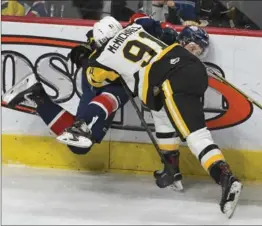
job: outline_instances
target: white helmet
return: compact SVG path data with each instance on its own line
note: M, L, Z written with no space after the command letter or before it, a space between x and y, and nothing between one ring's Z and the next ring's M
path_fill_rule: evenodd
M106 16L98 22L95 23L93 27L93 34L95 42L97 47L100 47L105 43L111 38L115 36L119 31L123 29L122 25L114 18L110 16Z

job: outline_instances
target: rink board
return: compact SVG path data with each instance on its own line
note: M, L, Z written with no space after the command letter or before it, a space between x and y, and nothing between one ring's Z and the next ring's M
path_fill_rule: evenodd
M36 167L57 168L75 170L99 171L108 172L125 172L134 174L141 173L150 174L155 170L161 168L162 164L153 146L149 144L130 143L122 142L106 141L99 145L95 145L91 152L87 155L78 156L70 152L64 145L57 143L55 139L51 137L26 136L22 135L17 136L11 135L2 135L2 161L6 164L19 164ZM240 179L251 180L262 181L262 151L233 150L228 149L223 151L227 160L230 164L232 169ZM181 147L181 170L184 175L207 176L206 172L201 168L199 163L187 148Z
M64 145L58 144L50 134L48 128L35 113L35 109L21 106L11 109L2 106L2 152L3 162L7 164L22 164L30 166L40 167L121 172L138 173L151 173L162 166L160 160L131 104L127 103L125 107L117 112L113 125L113 130L108 133L107 141L95 146L89 154L78 156L70 152ZM52 98L70 113L75 114L81 94L81 70L77 70L70 62L67 57L71 48L86 41L86 33L92 26L95 21L81 20L56 20L52 18L16 18L2 17L2 64L4 68L1 79L3 92L7 91L16 82L33 72L42 81L49 85L54 84L58 90L46 90L49 95L54 95L53 91L57 91L59 95ZM212 85L206 93L203 103L208 126L216 143L220 146L233 170L240 178L250 180L262 180L262 111L250 103L232 88L213 80ZM224 71L225 78L258 102L262 104L262 79L260 71L262 52L257 50L262 47L262 31L243 31L235 29L221 29L207 28L210 35L211 45L206 61L214 63ZM181 148L181 167L183 174L202 176L207 175L187 148ZM148 125L152 125L152 117L145 111L138 100L139 106ZM252 55L252 59L247 57Z

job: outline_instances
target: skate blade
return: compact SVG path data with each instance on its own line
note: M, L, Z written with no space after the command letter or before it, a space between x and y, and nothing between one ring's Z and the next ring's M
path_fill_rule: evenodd
M56 137L56 140L61 143L68 145L77 147L82 148L88 148L92 146L92 141L87 138L83 137L78 137L78 139L76 140L72 140L75 139L73 136L67 133L64 133L60 135L61 136Z
M14 95L9 93L5 93L4 95L3 93L2 99L2 103L8 107L13 107L18 104L20 100L15 100L18 98L16 97L20 95L18 94Z
M170 186L173 190L178 191L183 191L184 189L184 188L181 181L174 181L172 185Z
M2 96L2 101L5 102L8 107L10 106L11 107L17 104L16 102L21 102L18 100L14 100L22 96L23 96L25 92L37 83L37 81L34 74L32 73L23 79L8 90ZM27 85L26 83L25 85L24 80L28 79L29 77L29 81ZM24 85L25 89L19 90L19 88Z
M228 201L225 205L223 211L224 214L230 219L233 215L236 209L238 201L240 197L240 196L243 186L240 182L236 181L232 184L232 185L230 189L229 197L231 194L235 194L235 197L233 201Z

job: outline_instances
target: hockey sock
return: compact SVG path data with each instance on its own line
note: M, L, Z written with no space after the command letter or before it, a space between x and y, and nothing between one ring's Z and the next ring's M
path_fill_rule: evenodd
M53 133L56 135L58 135L63 132L64 129L72 125L74 121L75 117L71 114L58 105L53 102L49 99L46 100L40 104L39 103L36 110L42 119Z
M221 176L225 175L226 174L230 174L231 172L228 164L224 161L217 161L219 162L215 162L209 169L210 176L212 177L217 184L220 184L221 180Z
M101 94L93 98L91 102L84 108L84 110L79 111L77 115L77 119L83 119L85 120L87 124L93 123L94 124L99 119L104 121L105 120L115 111L116 111L118 107L118 103L116 99L112 94L108 93L101 93Z
M214 142L210 132L207 128L202 128L190 134L187 138L187 143L189 147L193 154L197 157L200 162L202 166L210 175L215 181L217 183L219 183L221 174L223 172L229 168L227 163L225 161L223 154L220 149Z
M74 116L52 101L42 86L41 84L39 88L34 94L34 101L36 102L37 106L36 110L39 115L52 132L57 135L61 133L64 129L72 125L74 121Z

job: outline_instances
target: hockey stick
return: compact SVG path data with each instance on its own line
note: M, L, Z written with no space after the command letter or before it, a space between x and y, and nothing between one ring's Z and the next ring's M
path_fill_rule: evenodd
M141 112L134 99L132 93L129 89L124 80L120 77L120 80L123 87L125 91L129 98L129 99L133 106L136 111L136 112L144 127L155 148L162 161L167 167L170 174L173 174L173 170L169 163L168 162L164 157L164 156L161 152L161 150L158 145L155 138L152 133L152 132L145 121L145 120L143 117Z
M262 104L258 103L257 101L250 97L246 94L231 83L227 81L224 77L225 77L223 71L216 65L212 63L208 62L204 62L204 64L206 67L208 73L209 73L221 82L229 86L234 89L242 95L249 101L256 106L262 110ZM221 74L222 75L218 75L216 71L211 68L212 67L218 70Z

